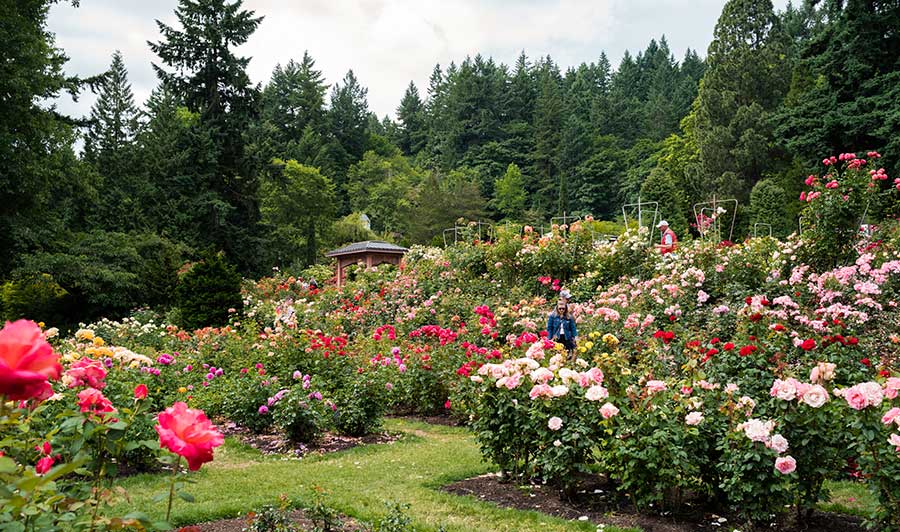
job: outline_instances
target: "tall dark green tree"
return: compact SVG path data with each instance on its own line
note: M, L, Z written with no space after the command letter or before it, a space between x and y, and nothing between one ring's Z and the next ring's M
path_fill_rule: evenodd
M561 89L561 80L558 68L548 57L539 69L539 92L535 103L534 126L534 149L532 156L535 180L535 193L532 197L534 206L548 213L561 213L566 209L568 198L566 188L565 175L559 171L559 161L564 105Z
M369 126L369 114L367 96L367 89L360 84L351 69L340 82L332 88L327 119L329 140L325 149L325 156L330 163L322 166L322 170L334 179L338 192L339 213L343 215L349 212L349 199L346 194L347 168L361 159L368 146Z
M0 14L0 35L4 44L0 53L0 250L0 278L8 274L18 254L56 238L56 232L73 224L87 204L82 195L91 188L70 147L74 139L71 124L59 115L55 107L46 105L64 91L76 96L86 81L65 74L63 69L68 59L62 50L56 47L53 34L47 29L47 14L55 0L35 0L26 2L4 2ZM66 196L54 197L54 192L64 192Z
M777 169L780 147L775 143L771 126L771 114L781 103L787 89L790 66L786 59L787 45L784 32L769 0L728 0L717 23L707 59L707 67L699 93L695 133L703 170L709 179L715 180L720 193L746 200L753 185L766 174Z
M92 107L89 126L85 136L84 159L95 167L101 178L100 186L103 192L97 212L97 221L99 226L120 231L144 228L146 221L142 207L156 200L148 192L145 181L136 162L137 155L134 142L138 127L138 113L122 56L117 50L113 55L110 67L101 82L97 99Z
M417 88L414 83L410 82L397 110L397 118L399 123L398 132L398 146L405 155L415 156L424 148L427 136L424 105L421 99Z
M210 151L197 162L209 165L202 170L208 179L199 191L210 190L212 199L196 215L208 243L226 251L231 259L245 272L258 268L256 251L259 211L257 199L258 169L245 150L246 133L256 115L257 88L252 86L246 71L250 58L236 55L234 49L247 41L263 19L244 9L241 0L180 0L175 13L181 28L174 28L157 20L162 39L158 42L149 42L151 50L159 56L163 66L154 64L154 68L162 82L172 89L189 111L199 114L196 126L209 141L204 147Z
M315 60L305 51L301 62L290 61L282 67L279 63L274 69L270 80L260 95L259 110L259 122L253 133L256 151L262 162L267 163L273 158L282 158L293 159L309 164L314 164L319 149L304 142L304 137L308 135L316 135L319 142L327 129L325 122L325 96L327 88L320 71L315 68Z

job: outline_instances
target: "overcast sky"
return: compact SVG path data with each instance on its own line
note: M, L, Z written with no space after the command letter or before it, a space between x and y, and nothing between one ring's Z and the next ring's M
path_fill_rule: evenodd
M238 53L252 57L248 70L252 81L266 83L275 64L301 58L305 49L311 53L328 84L335 83L351 68L368 91L369 108L382 116L392 116L410 79L415 82L424 98L430 73L437 62L444 66L478 52L510 66L523 49L529 57L550 55L562 68L596 60L604 50L616 67L626 49L634 53L645 48L650 39L665 35L677 60L691 47L705 56L715 23L726 0L246 0L243 6L265 17L256 32ZM67 72L85 76L105 71L115 49L122 51L137 102L144 102L157 82L150 63L158 60L145 43L159 40L156 18L172 26L176 21L173 11L178 0L81 0L78 9L62 1L50 9L49 28L70 58ZM60 110L78 116L88 113L94 97L86 93L76 103L64 98L59 103ZM774 0L776 9L782 9L788 0Z

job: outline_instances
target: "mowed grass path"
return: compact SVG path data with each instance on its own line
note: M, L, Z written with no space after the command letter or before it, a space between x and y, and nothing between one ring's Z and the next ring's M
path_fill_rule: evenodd
M596 526L585 522L567 521L532 512L503 509L470 497L461 497L438 491L442 485L492 471L494 467L483 462L476 443L464 429L432 425L402 419L387 419L385 429L405 433L401 440L392 444L370 445L324 456L292 460L265 456L230 439L216 451L216 459L191 476L196 482L185 490L196 498L193 504L176 499L172 520L177 526L218 519L238 517L267 504L274 504L281 493L298 503L311 504L313 486L323 488L326 493L325 503L346 515L371 523L386 513L385 501L407 503L416 530L437 531L442 525L446 531L596 531ZM153 502L153 496L167 489L168 475L139 475L122 480L119 484L127 490L131 503L114 509L122 513L133 510L145 511L155 520L164 518L165 502ZM613 532L622 530L606 526L605 531Z

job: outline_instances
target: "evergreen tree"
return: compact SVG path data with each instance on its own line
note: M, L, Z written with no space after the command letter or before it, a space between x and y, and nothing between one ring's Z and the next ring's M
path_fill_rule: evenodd
M100 185L103 191L96 214L97 225L120 231L142 228L146 225L142 207L153 201L146 187L146 183L135 163L136 153L134 140L138 127L138 110L135 104L125 65L120 51L113 53L111 65L100 84L98 97L91 110L90 123L85 136L84 159L96 168L102 180Z
M707 67L698 96L696 138L704 173L717 182L717 190L745 201L753 184L775 168L778 158L778 148L774 145L769 114L780 105L787 88L788 65L785 61L786 42L770 0L730 0L725 6L717 24L707 58Z
M548 59L540 68L540 90L535 104L534 133L534 150L531 155L536 181L531 192L534 206L548 213L560 213L567 208L567 195L564 176L559 170L559 161L562 123L563 119L563 101L560 87L561 81L557 66Z
M661 168L655 167L649 174L641 186L640 193L641 201L646 202L655 201L659 203L659 210L660 216L668 221L671 228L679 235L686 235L688 227L688 211L683 194L676 181Z
M242 0L180 0L175 12L182 29L176 29L157 20L162 39L159 43L149 43L151 49L172 72L153 64L158 76L184 103L189 111L198 114L198 136L209 140L203 147L209 151L196 162L210 165L201 170L209 179L198 192L211 191L210 199L196 215L204 222L202 233L210 243L226 251L237 260L242 271L257 269L256 236L259 215L257 201L258 171L252 157L245 153L245 142L247 130L255 119L255 108L258 92L251 84L246 71L250 58L236 56L233 49L246 42L262 20L251 11L242 10Z
M508 219L521 219L524 213L527 197L522 174L518 166L514 163L510 163L504 176L497 180L494 190L493 206Z
M63 68L68 60L63 51L55 46L53 33L47 29L47 14L55 0L37 0L28 2L4 2L0 15L0 31L4 44L0 53L0 251L0 278L9 273L18 254L58 238L57 232L65 228L73 229L76 221L91 204L84 195L91 192L92 186L70 147L74 139L71 127L53 106L45 105L65 90L74 95L89 81L65 75ZM64 192L63 196L54 196L54 192ZM76 211L65 211L70 206Z
M789 223L785 210L787 196L785 190L779 186L771 179L763 179L756 184L751 191L749 213L751 228L756 224L767 224L771 226L772 235L776 237L783 237L790 233L794 223ZM758 227L758 236L769 235L767 227Z
M399 122L398 133L398 145L404 154L410 156L415 156L423 149L427 138L424 104L414 83L410 82L397 110L397 118Z
M318 150L301 142L309 127L312 134L322 134L325 130L325 95L327 88L320 71L315 69L315 60L305 51L300 63L291 60L283 67L277 64L273 72L270 81L261 94L260 99L259 125L255 134L259 155L266 164L273 158L284 158L293 159L307 163L312 163L318 154Z

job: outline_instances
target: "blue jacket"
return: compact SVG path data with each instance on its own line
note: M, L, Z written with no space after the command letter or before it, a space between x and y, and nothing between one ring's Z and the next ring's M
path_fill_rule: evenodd
M559 331L561 323L567 340L573 340L577 338L577 330L574 318L570 316L567 320L558 315L554 310L549 316L547 325L548 339L555 341L559 340Z

